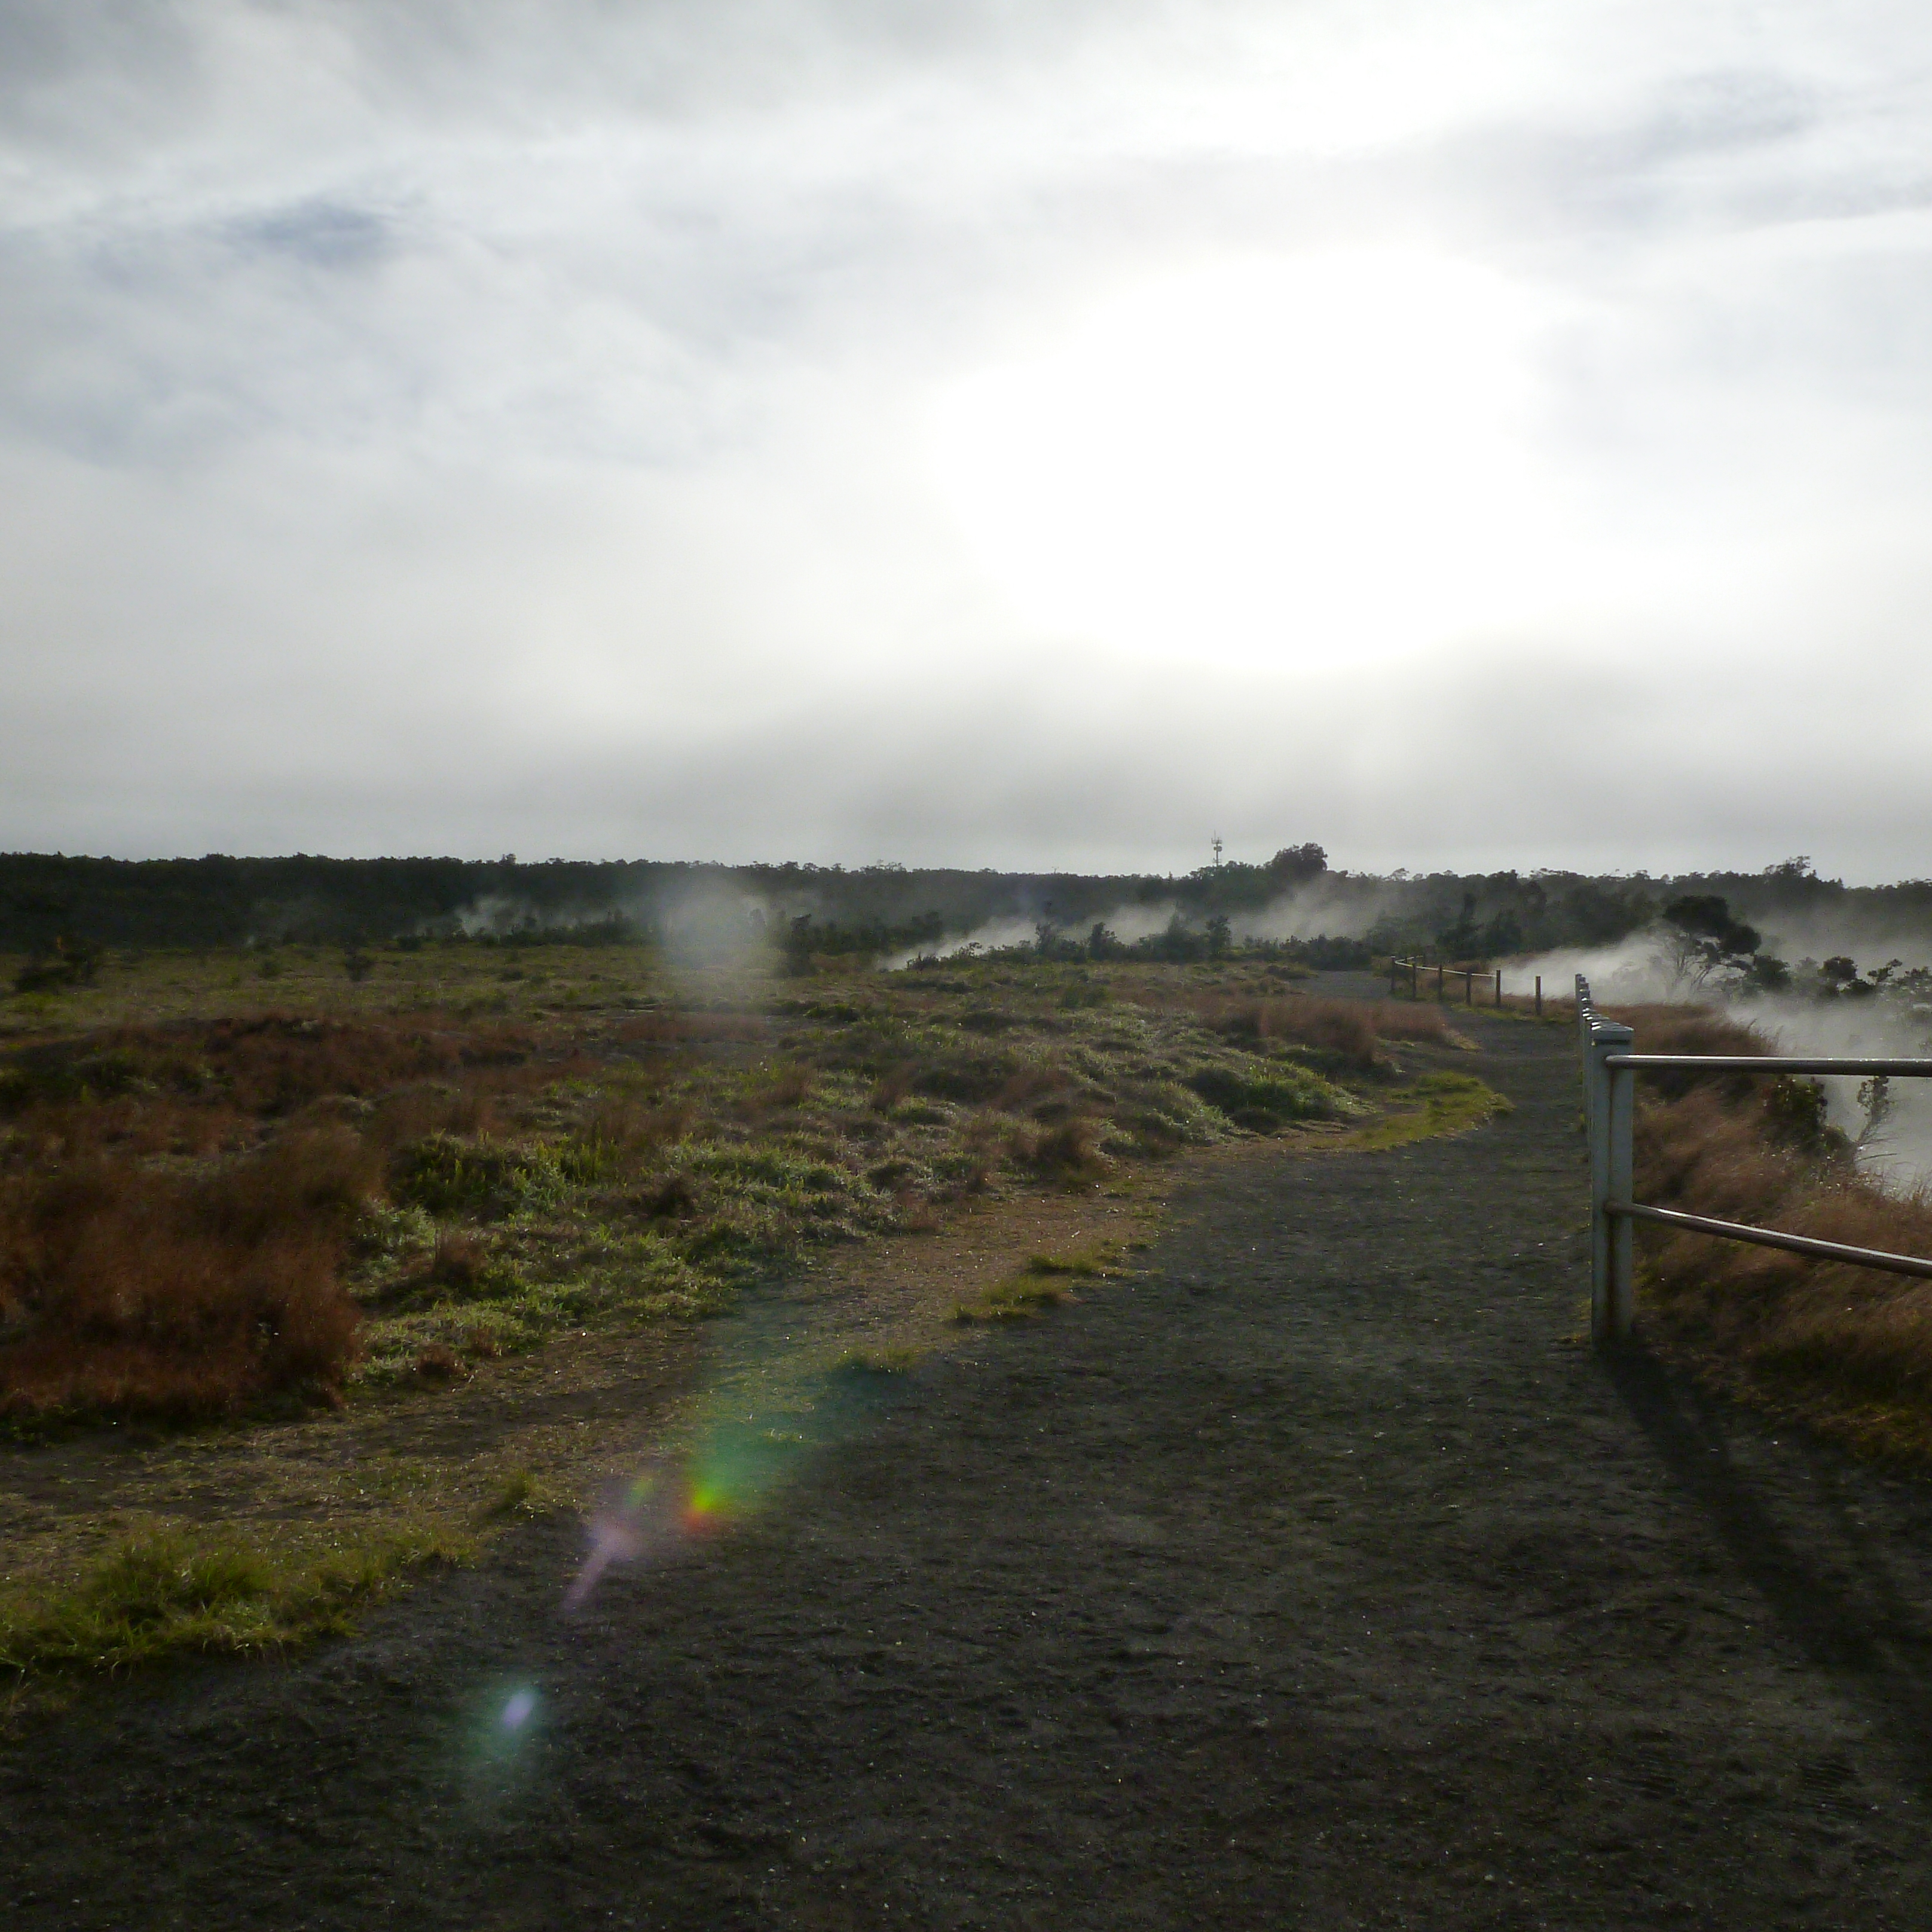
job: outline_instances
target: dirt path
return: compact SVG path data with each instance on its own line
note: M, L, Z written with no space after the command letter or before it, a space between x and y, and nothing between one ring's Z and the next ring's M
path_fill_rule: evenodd
M1612 1370L1580 1347L1579 1156L1566 1034L1480 1021L1481 1072L1517 1102L1513 1117L1471 1136L1382 1155L1222 1162L1184 1196L1144 1276L860 1391L742 1523L610 1573L575 1617L560 1610L584 1532L563 1520L523 1532L484 1569L426 1588L346 1642L288 1668L202 1670L20 1739L0 1757L11 1922L20 1928L1133 1927L1917 1928L1932 1923L1932 1490L1890 1481L1698 1400L1640 1362Z

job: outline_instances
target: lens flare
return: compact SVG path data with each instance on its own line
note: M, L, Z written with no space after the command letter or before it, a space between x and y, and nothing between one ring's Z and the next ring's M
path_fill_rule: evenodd
M887 1400L876 1377L862 1381L836 1370L806 1372L782 1363L769 1366L761 1379L763 1399L746 1408L742 1382L715 1391L713 1413L700 1422L682 1454L663 1458L629 1480L587 1525L589 1548L563 1600L566 1611L581 1609L610 1568L667 1556L679 1547L716 1536L771 1504L806 1461Z
M589 1517L586 1549L562 1602L566 1616L581 1610L610 1568L664 1560L730 1528L779 1502L812 1456L852 1434L893 1403L903 1383L889 1376L854 1372L848 1357L830 1366L822 1348L808 1354L786 1336L740 1354L736 1372L715 1377L674 1444L661 1442ZM494 1677L478 1687L461 1737L468 1799L479 1822L497 1821L546 1761L537 1740L544 1725L545 1701L529 1679Z
M508 1796L530 1767L531 1751L544 1723L544 1700L537 1684L525 1678L499 1678L480 1687L465 1727L464 1772L472 1801L489 1805Z
M721 1490L708 1484L693 1486L680 1516L680 1521L688 1533L706 1534L721 1527L728 1512L729 1498Z

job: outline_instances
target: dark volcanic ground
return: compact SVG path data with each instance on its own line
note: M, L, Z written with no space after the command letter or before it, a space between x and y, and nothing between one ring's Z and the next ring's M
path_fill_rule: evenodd
M1932 1495L1705 1402L1640 1358L1612 1367L1580 1346L1581 1172L1569 1034L1482 1022L1483 1072L1518 1103L1503 1124L1389 1155L1290 1160L1265 1150L1219 1167L1186 1196L1145 1276L899 1378L871 1419L735 1532L610 1576L574 1619L559 1610L583 1532L563 1522L524 1532L483 1569L426 1586L346 1642L289 1666L202 1669L68 1715L0 1752L13 1928L1183 1927L1923 1928L1932 1923L1925 1800L1932 1772Z

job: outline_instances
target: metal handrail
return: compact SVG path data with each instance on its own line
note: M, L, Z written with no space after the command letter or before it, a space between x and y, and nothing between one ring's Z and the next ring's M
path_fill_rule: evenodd
M1605 1204L1611 1214L1677 1227L1828 1259L1883 1268L1886 1270L1932 1280L1932 1260L1894 1254L1814 1238L1765 1229L1678 1210L1629 1202L1612 1202Z
M1576 983L1591 1185L1592 1329L1600 1345L1628 1340L1634 1314L1633 1221L1642 1220L1885 1271L1932 1279L1932 1262L1646 1205L1634 1202L1634 1072L1645 1068L1876 1077L1932 1077L1932 1058L1863 1058L1808 1056L1684 1055L1638 1054L1629 1049L1634 1036L1630 1028L1598 1016L1586 978L1579 974Z
M1702 1070L1726 1070L1791 1073L1916 1076L1932 1075L1932 1060L1921 1058L1871 1058L1726 1055L1676 1055L1634 1054L1608 1055L1606 1064L1613 1068L1672 1067Z

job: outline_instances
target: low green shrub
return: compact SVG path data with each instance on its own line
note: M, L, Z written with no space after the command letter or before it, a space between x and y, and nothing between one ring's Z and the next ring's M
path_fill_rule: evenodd
M1312 1072L1280 1065L1253 1064L1245 1067L1218 1064L1201 1068L1186 1077L1186 1084L1192 1090L1240 1126L1258 1132L1270 1132L1288 1122L1308 1119L1333 1119L1338 1112L1333 1088Z
M552 1149L541 1144L518 1148L485 1140L467 1141L445 1132L428 1136L400 1150L391 1165L390 1190L397 1201L440 1215L472 1214L488 1220L554 1206L562 1200L570 1183Z

